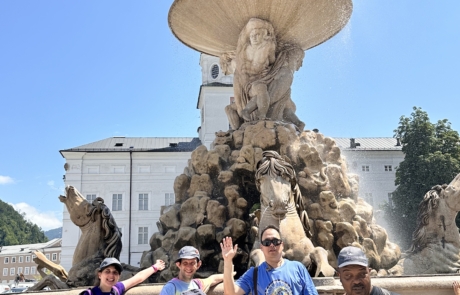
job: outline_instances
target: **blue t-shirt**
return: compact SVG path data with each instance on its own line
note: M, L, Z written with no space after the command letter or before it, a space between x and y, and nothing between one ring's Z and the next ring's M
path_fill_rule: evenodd
M113 292L115 293L109 292L102 292L99 286L94 286L96 287L91 288L91 294L89 290L85 290L85 295L108 295L110 294L113 295L117 293ZM125 292L125 287L123 283L121 282L117 282L112 289L116 288L118 292L118 295L123 295Z
M273 269L264 261L258 268L257 286L258 292L257 294L253 292L253 280L254 268L252 267L241 276L236 282L237 285L244 290L245 294L250 294L248 293L259 295L271 294L296 295L318 295L318 294L311 278L304 265L296 261L290 261L285 258L283 263L280 267Z
M188 283L178 279L179 278L174 278L165 284L160 293L160 295L179 295L184 293L185 292L188 294L204 294L203 289L204 291L204 286L202 281L199 279L193 279ZM190 292L186 292L187 291L192 291ZM200 290L202 291L197 291Z

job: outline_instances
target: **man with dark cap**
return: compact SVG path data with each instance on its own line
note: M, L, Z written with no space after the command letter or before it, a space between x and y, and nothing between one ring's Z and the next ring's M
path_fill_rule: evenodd
M208 291L210 287L215 285L223 281L223 274L218 274L212 275L205 279L193 279L194 275L200 267L202 263L199 252L197 249L191 246L185 246L178 252L178 259L174 262L179 269L178 277L174 278L167 283L165 285L159 295L170 295L181 294L185 295L190 294L204 294Z
M376 286L371 286L370 271L368 264L368 260L363 251L359 248L351 246L343 247L338 256L338 264L340 281L347 295L400 295L398 294Z

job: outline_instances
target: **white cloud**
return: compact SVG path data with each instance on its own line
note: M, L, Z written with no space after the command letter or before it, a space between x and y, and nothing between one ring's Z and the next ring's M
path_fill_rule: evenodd
M4 176L0 175L0 185L14 183L14 179L8 176Z
M35 207L33 207L26 203L22 202L15 204L11 204L15 210L21 213L26 213L25 218L36 224L44 230L44 231L60 227L62 226L62 212L52 212L54 211L42 212L38 211Z

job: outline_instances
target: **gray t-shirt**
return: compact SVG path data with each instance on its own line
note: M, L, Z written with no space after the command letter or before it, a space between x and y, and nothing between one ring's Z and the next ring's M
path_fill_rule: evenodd
M382 288L375 286L373 286L372 291L371 290L370 295L400 295L400 294L392 292Z

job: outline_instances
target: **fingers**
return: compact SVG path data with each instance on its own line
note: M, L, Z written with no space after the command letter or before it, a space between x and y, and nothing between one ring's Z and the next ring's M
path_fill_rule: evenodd
M155 264L156 266L159 270L163 270L165 267L165 262L163 260L159 259L157 259Z

